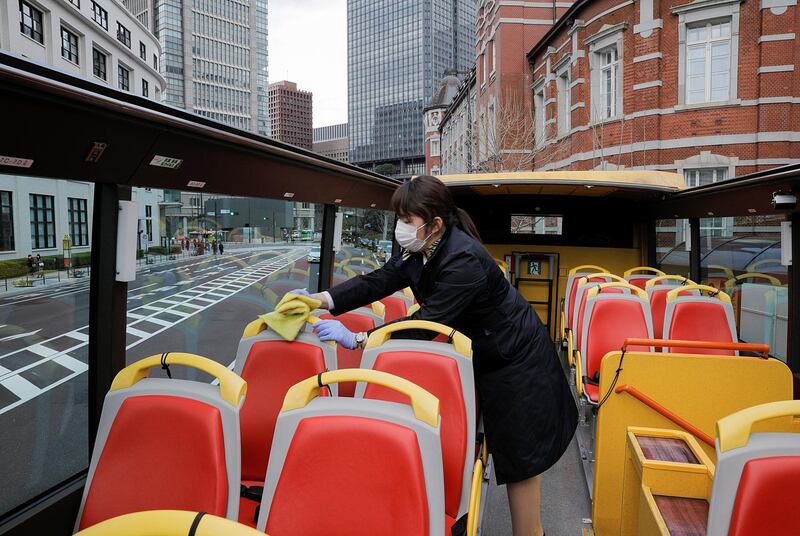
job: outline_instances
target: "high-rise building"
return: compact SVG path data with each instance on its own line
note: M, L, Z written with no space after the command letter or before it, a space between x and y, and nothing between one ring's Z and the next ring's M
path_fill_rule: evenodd
M422 121L423 109L429 102L446 71L450 70L466 74L475 63L475 0L348 0L348 96L349 158L352 163L389 174L412 175L424 172L423 125Z
M269 117L272 127L272 138L300 147L311 150L313 142L312 101L312 93L308 91L298 90L296 83L288 81L280 81L268 85L268 107Z
M183 0L124 0L124 4L139 21L152 30L161 43L162 51L158 61L161 72L166 79L166 103L233 126L267 136L270 132L267 106L268 54L267 0L254 0L244 3L237 0L197 0L184 4Z
M313 129L313 149L316 153L344 162L348 162L348 123L342 123Z

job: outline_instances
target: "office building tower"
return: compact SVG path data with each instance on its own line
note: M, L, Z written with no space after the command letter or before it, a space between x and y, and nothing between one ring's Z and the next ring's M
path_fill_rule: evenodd
M348 127L347 123L338 124L315 128L313 131L313 149L316 153L344 162L348 162Z
M312 118L312 93L308 91L298 90L296 83L288 81L279 81L268 86L268 111L270 122L272 126L272 138L307 149L312 150L313 127Z
M348 0L348 96L349 158L352 163L387 174L405 176L424 172L423 125L422 121L423 109L429 102L446 71L466 74L474 66L476 0L412 0L400 2L393 0Z

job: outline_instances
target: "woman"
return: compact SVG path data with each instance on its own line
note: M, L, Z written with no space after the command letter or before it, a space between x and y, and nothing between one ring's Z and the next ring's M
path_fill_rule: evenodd
M410 286L421 307L409 318L439 322L462 332L472 339L474 369L489 450L493 456L497 484L506 484L511 512L514 536L538 536L543 534L540 512L540 474L557 462L570 442L577 423L577 410L549 333L526 300L510 285L490 255L481 244L474 224L466 212L456 207L447 187L435 177L421 176L408 181L396 191L390 202L398 217L395 236L403 251L378 270L354 278L314 296L335 315L363 306ZM364 345L367 333L351 333L340 321L328 320L317 323L314 328L322 340L333 340L350 349ZM433 334L423 331L406 331L394 335L402 338L431 339Z

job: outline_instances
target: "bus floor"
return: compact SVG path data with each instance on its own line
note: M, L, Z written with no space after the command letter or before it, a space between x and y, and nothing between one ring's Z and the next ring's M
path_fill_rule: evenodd
M591 507L577 442L574 436L571 444L558 462L542 475L542 517L544 530L547 536L582 536L584 529L590 528ZM492 475L492 481L489 489L481 534L485 536L508 536L512 534L510 514L505 486L497 486Z

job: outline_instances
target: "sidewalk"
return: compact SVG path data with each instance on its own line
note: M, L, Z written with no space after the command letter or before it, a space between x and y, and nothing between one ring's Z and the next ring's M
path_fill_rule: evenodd
M51 290L64 287L74 286L84 282L89 283L91 271L89 266L66 270L47 270L27 275L0 280L0 298L8 298L22 294L35 292L39 289ZM145 258L137 259L137 273L147 272L151 269L180 264L185 262L217 259L221 260L229 257L233 254L248 250L271 249L275 247L284 247L292 244L277 242L279 243L251 244L225 244L225 253L214 255L209 249L202 255L194 255L192 250L186 250L181 254L170 255L148 254L147 257L155 261L148 264ZM83 277L72 277L74 270L83 273ZM22 286L21 283L27 279L33 284L29 286ZM175 259L169 259L172 255Z

